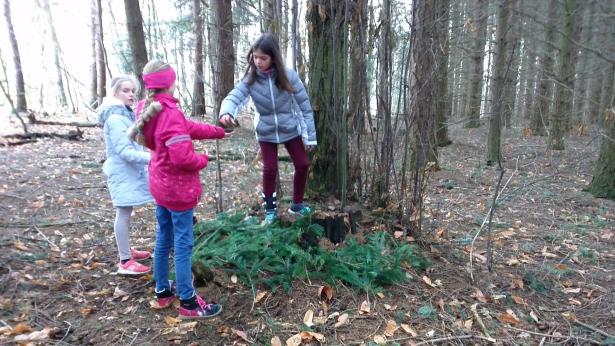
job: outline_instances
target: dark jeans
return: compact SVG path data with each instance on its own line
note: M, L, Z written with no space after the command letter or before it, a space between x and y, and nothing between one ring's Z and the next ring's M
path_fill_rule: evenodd
M303 202L307 179L309 164L309 160L300 136L284 143L294 165L293 188L293 203L301 203ZM278 143L259 142L261 150L263 166L263 193L267 196L271 196L275 191L275 184L278 171Z
M174 262L177 290L180 299L185 300L194 296L195 292L192 282L191 257L194 240L193 231L193 209L182 211L174 211L158 205L156 209L156 213L158 224L155 244L154 259L154 279L156 283L156 291L161 292L166 289L170 290L168 277L169 271L169 258L171 246L174 248Z

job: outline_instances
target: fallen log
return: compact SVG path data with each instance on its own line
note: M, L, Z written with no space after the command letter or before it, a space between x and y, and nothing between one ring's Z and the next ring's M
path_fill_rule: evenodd
M44 125L65 126L88 127L99 127L100 125L99 123L83 122L66 122L50 121L46 121L37 119L35 113L31 111L29 111L27 116L30 124L39 125Z

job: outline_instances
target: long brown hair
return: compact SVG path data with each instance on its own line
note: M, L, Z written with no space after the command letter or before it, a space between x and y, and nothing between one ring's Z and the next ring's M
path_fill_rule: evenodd
M154 96L159 93L167 91L167 89L147 89L147 93L142 110L142 112L135 122L128 130L128 136L140 144L147 146L145 139L141 131L146 123L157 115L162 108L160 103L154 100ZM144 67L143 74L147 74L162 71L171 67L168 63L158 60L150 60Z
M248 64L245 75L249 77L247 83L248 85L252 85L256 80L256 73L257 69L253 60L253 52L256 50L260 50L265 54L270 56L272 60L271 68L273 68L276 72L276 78L275 83L278 88L292 93L294 90L286 75L286 71L283 60L281 56L280 49L276 37L270 33L264 33L258 38L252 46L247 56L247 60Z

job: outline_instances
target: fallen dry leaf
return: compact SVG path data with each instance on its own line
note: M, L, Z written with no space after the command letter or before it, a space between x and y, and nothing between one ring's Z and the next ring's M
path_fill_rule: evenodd
M23 334L19 335L14 338L14 341L19 343L33 341L41 341L45 340L49 338L49 335L52 330L52 328L44 328L43 330L39 331L35 331L28 334Z
M25 245L24 243L19 240L15 240L13 243L14 247L19 250L24 251L28 251L28 249Z
M246 332L238 330L234 330L235 334L245 341L249 343L251 343L254 341L249 340Z
M254 303L256 304L260 302L261 300L267 296L268 292L269 291L258 291L254 299Z
M381 335L375 335L373 338L374 342L379 345L383 345L387 343L385 336Z
M346 312L338 317L338 319L334 326L334 328L338 328L343 325L348 324L349 315Z
M392 311L396 310L398 306L396 305L390 306L392 305L387 304L383 304L383 305L386 310Z
M28 333L32 332L32 328L23 322L16 325L16 326L12 328L11 334L14 335Z
M521 305L526 305L526 304L525 300L521 297L513 295L512 294L512 299L516 304Z
M434 288L436 288L436 286L429 277L425 276L423 276L422 279L426 284Z
M395 332L399 329L399 327L394 320L388 320L387 323L386 327L385 332L384 331L385 336L389 337L393 336Z
M418 336L418 333L410 326L406 324L401 324L400 326L403 331L404 329L404 332L414 337Z
M271 346L282 346L282 344L280 338L278 336L274 336L271 340Z
M506 313L499 314L497 318L501 321L501 322L512 325L516 325L521 322L520 321L516 316L517 315L512 314L507 311Z
M371 310L370 303L366 300L362 302L359 310L359 314L369 314Z
M114 289L113 297L114 299L128 295L128 293L122 290L118 287L116 285L115 291Z
M304 315L303 322L306 326L310 327L314 326L313 320L314 312L310 309L309 311L308 309Z
M318 296L320 300L322 300L331 301L333 296L333 289L331 286L325 285L324 286L320 286L318 289Z
M169 326L173 326L178 324L182 321L180 319L170 316L165 316L164 319L165 323Z
M297 346L301 345L302 341L302 338L300 333L292 336L288 339L285 342L287 346Z
M385 298L385 295L381 292L379 292L375 294L380 298L383 299Z

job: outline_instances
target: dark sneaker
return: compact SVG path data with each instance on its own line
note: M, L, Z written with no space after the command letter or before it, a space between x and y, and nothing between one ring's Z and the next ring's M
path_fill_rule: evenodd
M220 314L223 310L221 305L215 303L207 304L200 296L196 295L192 300L184 303L183 301L180 307L179 312L179 319L202 319L211 318L216 316Z
M304 203L293 203L289 209L288 210L289 213L293 215L304 216L311 214L312 212L311 208Z

